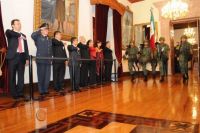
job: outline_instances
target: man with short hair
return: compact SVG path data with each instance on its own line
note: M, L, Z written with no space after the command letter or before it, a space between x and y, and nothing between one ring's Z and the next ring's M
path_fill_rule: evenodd
M71 91L80 91L79 85L80 79L80 63L79 59L81 58L80 55L79 48L77 47L78 43L78 41L76 37L72 37L71 40L71 45L68 46L69 56L70 60L69 61L69 68L71 80L72 85L72 89L74 89Z
M128 55L128 66L129 70L132 80L132 82L135 78L135 77L136 71L135 73L136 69L134 72L133 66L134 68L134 62L136 64L138 59L137 58L137 57L139 50L138 48L133 41L131 42L130 43L130 44L126 50L126 53L124 54Z
M23 90L24 84L24 78L25 64L28 64L29 54L26 36L22 33L21 32L21 23L19 19L13 19L11 22L12 29L10 30L11 29L6 30L6 35L8 43L8 50L6 56L7 61L8 59L9 78L9 86L11 94L11 95L14 99L23 98L24 98L24 94ZM16 72L18 76L17 86L16 83Z
M64 84L65 69L67 64L67 60L54 60L53 63L53 75L54 87L55 91L57 91L58 92L63 90ZM54 57L63 58L67 58L67 56L64 44L63 43L61 40L62 39L62 35L60 31L55 31L54 34L54 38L52 39L53 55Z
M188 62L191 60L193 52L192 49L191 45L188 41L187 39L188 39L186 35L182 35L184 36L181 36L181 43L179 49L179 58L178 56L179 60L180 68L183 78L183 82L185 83L189 78L188 71Z
M169 58L169 56L168 58L170 48L169 47L165 42L165 38L164 37L160 37L159 42L160 40L160 45L159 45L157 50L158 52L158 60L160 72L160 82L163 82L164 80L164 76L167 75L167 67L168 63L167 63Z
M81 61L80 76L80 86L83 87L87 86L88 85L88 81L89 65L89 61L83 61L85 60ZM86 41L85 37L81 36L79 39L80 41L78 45L78 46L80 49L81 60L82 59L90 59L89 48L89 47L90 46L86 45Z
M147 40L144 41L144 46L141 51L140 59L139 60L142 67L142 69L144 77L144 80L146 83L147 79L147 74L148 76L147 68L147 64L150 62L151 58L151 50L149 46L149 41Z
M34 32L33 32L31 36L35 43L37 49L36 56L39 57L47 57L51 58L53 56L52 51L52 40L48 37L49 29L49 25L47 23L43 23L39 28L40 29ZM42 96L49 94L48 89L50 80L51 70L51 60L37 59L36 60L37 68L38 82L38 86L41 97Z

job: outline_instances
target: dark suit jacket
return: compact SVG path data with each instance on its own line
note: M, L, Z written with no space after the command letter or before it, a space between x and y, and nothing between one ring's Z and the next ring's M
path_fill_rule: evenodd
M65 47L62 41L56 40L58 39L53 38L52 41L53 51L53 55L54 57L67 58L67 56L66 52ZM54 60L53 63L63 63L67 60Z
M78 46L80 49L81 58L84 59L90 59L89 47L88 46L81 43L79 43Z
M8 44L8 50L6 56L7 59L10 60L8 59L13 59L17 53L18 45L19 44L18 39L21 35L24 36L25 39L26 37L24 34L16 32L12 30L8 30L10 29L6 30L6 34L5 32L7 38ZM24 40L24 52L23 55L22 53L23 57L22 59L25 60L23 61L28 60L29 56L29 53L27 44L27 40Z
M52 41L47 35L46 37L42 35L40 30L39 30L35 32L33 32L31 36L34 41L37 48L36 56L39 57L51 57L53 56L52 51ZM51 62L51 60L49 60L38 59L36 60L38 64L39 63L50 64Z
M80 58L80 54L77 47L72 46L74 45L69 45L68 48L70 61L69 59L69 66L73 65L72 64L73 62L75 66L79 65L80 63L80 61L78 61Z
M112 63L112 61L106 61L106 59L113 60L112 51L112 50L106 47L106 49L105 47L103 51L104 55L105 63Z

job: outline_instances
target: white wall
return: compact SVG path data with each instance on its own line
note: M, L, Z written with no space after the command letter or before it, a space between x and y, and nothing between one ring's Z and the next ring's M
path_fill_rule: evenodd
M9 29L11 29L11 25L10 24L11 20L16 18L21 20L22 25L22 31L27 37L28 45L30 54L35 55L35 53L36 49L32 40L30 36L33 31L33 10L34 0L2 0L1 3L2 9L2 13L4 28L4 30ZM29 79L28 72L28 67L26 67L25 74L25 83L28 83ZM36 76L34 74L34 80L36 80ZM34 71L34 73L36 73L35 69ZM35 68L35 64L34 67Z
M149 23L150 21L150 9L153 8L154 17L155 21L158 21L159 19L159 13L158 9L152 4L156 1L160 1L158 0L144 0L146 1L137 2L131 5L130 7L133 12L134 16L133 24L134 22L134 24Z
M16 18L21 20L22 26L22 31L25 35L26 33L28 43L29 51L31 55L35 55L36 51L36 48L33 41L30 36L33 31L34 13L34 0L1 0L2 12L3 22L4 26L4 30L9 29L11 28L10 24L11 20ZM78 23L79 21L78 28L79 26L78 36L83 35L88 39L89 39L93 38L92 27L92 16L94 11L91 5L90 4L90 0L79 0L79 18ZM34 62L33 64L33 74L34 82L37 82L36 66ZM26 67L25 74L25 83L27 83L29 82L28 67ZM69 78L69 73L67 68L65 78Z
M11 19L17 18L21 20L22 26L22 32L27 35L27 36L29 51L31 55L35 55L36 51L35 45L30 36L33 31L34 7L34 0L1 0L2 6L2 12L4 28L5 29L11 28L10 23ZM93 24L92 17L94 16L95 12L95 6L90 5L90 0L79 0L79 6L78 29L78 36L84 35L87 39L92 39L93 37L93 33L92 28L93 30L92 22ZM130 6L128 7L133 11L134 17L133 24L148 23L150 20L150 8L153 7L154 9L154 13L155 21L157 21L158 23L159 18L159 14L158 10L154 7L153 2L160 1L162 0L147 0L140 2L139 2L132 4L126 0L118 0L118 1L126 6ZM112 17L112 11L111 9L109 10L108 21L107 40L111 42L114 57L115 57L114 50L113 28ZM33 70L34 76L34 82L37 82L36 67L35 63L33 64L34 72ZM28 76L29 78L28 71L28 67L26 67L25 76L25 83L29 83ZM67 70L65 78L69 78L68 68Z
M134 25L139 24L150 23L150 9L153 8L154 19L158 24L158 36L162 36L160 34L161 29L160 31L160 27L161 28L159 21L159 11L154 5L154 3L160 1L164 1L162 0L144 0L146 1L137 2L131 5L130 8L133 12L133 23Z
M34 13L34 0L1 0L2 12L4 28L5 30L11 28L10 24L11 20L16 18L21 20L22 26L22 32L27 36L29 51L31 55L35 55L36 51L36 48L33 41L30 36L33 31ZM79 0L79 17L78 23L79 21L78 28L78 36L84 35L87 39L91 39L93 38L93 34L92 17L95 13L95 9L94 6L90 5L90 0ZM114 44L113 41L113 35L112 25L110 21L112 16L112 12L109 12L109 23L107 40L111 41L111 44ZM33 64L33 78L34 82L37 82L36 66L34 62ZM25 74L25 83L29 83L28 67L26 67ZM130 3L126 0L118 0L122 3L125 3L125 5L129 5ZM69 78L69 75L68 68L66 74L65 78ZM114 52L114 45L112 47Z

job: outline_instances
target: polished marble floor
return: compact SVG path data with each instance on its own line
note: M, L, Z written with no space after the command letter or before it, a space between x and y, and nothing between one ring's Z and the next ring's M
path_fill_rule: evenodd
M170 75L164 83L160 83L158 77L156 80L150 79L145 83L142 78L138 78L133 82L127 77L120 79L119 82L108 84L87 89L79 93L67 93L63 95L59 95L52 92L52 95L41 101L28 102L20 101L15 101L3 100L4 102L0 102L0 133L15 133L36 132L40 131L41 133L49 130L53 133L56 129L60 132L66 132L79 133L83 131L83 133L111 133L116 132L129 133L198 133L199 129L198 125L200 121L199 112L200 103L199 102L199 78L196 72L190 72L190 81L186 84L183 84L180 75Z

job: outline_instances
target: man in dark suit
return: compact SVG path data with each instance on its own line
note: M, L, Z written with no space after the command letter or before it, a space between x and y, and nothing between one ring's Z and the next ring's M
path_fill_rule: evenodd
M34 32L33 32L31 36L35 43L37 49L36 56L39 57L47 57L52 58L53 54L52 53L52 41L48 36L49 29L49 25L47 23L43 23L39 28L40 29ZM41 96L43 96L49 94L48 89L50 80L51 72L51 60L37 59L36 62L37 66L38 84L39 91Z
M89 65L89 61L81 61L80 76L80 86L83 87L87 86L88 85L88 81ZM82 59L90 59L89 48L89 47L90 46L86 45L86 41L84 37L82 36L78 39L80 39L80 41L78 45L78 46L80 49L81 60Z
M78 43L78 41L76 37L72 37L71 40L71 45L68 46L69 56L70 60L69 61L69 68L71 80L73 90L71 91L80 91L79 87L80 77L80 60L79 62L80 57L79 48L77 47ZM73 73L74 71L74 75Z
M68 62L66 61L68 60L54 60L53 63L53 77L54 85L54 89L58 92L62 90L63 90L64 84L65 69ZM67 56L64 44L63 43L61 40L62 39L62 35L60 31L55 31L54 34L54 38L52 40L53 52L53 56L56 57L63 58L67 58Z
M105 72L104 74L105 78L106 83L107 81L111 81L112 67L113 63L112 59L113 61L112 51L110 47L110 42L108 42L110 41L106 42L106 46L103 51L104 55L105 62L104 60Z
M6 35L8 43L8 50L6 56L7 61L8 60L9 78L9 86L11 94L14 99L23 98L24 98L24 94L23 90L24 84L24 76L25 64L28 64L29 54L27 43L26 36L20 32L21 30L21 25L20 20L16 19L15 19L11 21L12 30L6 30ZM16 84L16 72L18 76L18 81L16 86Z

